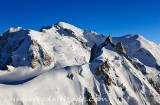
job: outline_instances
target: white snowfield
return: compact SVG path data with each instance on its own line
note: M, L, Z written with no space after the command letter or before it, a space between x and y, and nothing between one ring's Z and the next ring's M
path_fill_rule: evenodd
M0 94L0 105L160 105L160 84L160 46L147 40L143 37L139 35L125 35L127 36L113 38L113 43L115 44L119 41L123 42L125 48L127 53L132 59L134 62L138 62L144 69L137 69L124 57L118 54L115 49L109 45L102 48L102 54L89 63L90 55L92 46L95 44L99 45L105 41L106 37L102 34L98 34L92 31L87 30L83 30L67 23L60 22L54 25L42 27L40 31L26 30L20 27L8 29L0 38L0 70ZM107 60L111 69L106 72L111 80L111 84L107 86L103 77L103 75L96 75L95 70L99 66ZM95 103L88 103L88 96L87 92L90 93L90 97ZM151 78L154 83L149 82Z

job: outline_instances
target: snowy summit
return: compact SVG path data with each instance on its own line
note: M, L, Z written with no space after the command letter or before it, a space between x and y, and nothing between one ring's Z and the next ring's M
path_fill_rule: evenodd
M10 28L0 36L0 105L160 105L160 46L146 39L140 35L131 35L131 34L120 37L113 37L113 38L88 30L83 30L67 23L63 22L60 22L52 26L43 26L39 31L31 30L27 30L20 27L16 28ZM118 49L120 45L121 49Z

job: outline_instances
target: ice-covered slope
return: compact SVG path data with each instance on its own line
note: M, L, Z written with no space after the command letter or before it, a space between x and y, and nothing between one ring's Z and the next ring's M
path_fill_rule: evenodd
M160 46L144 38L143 36L139 35L127 35L119 38L115 38L115 40L120 41L122 41L124 43L127 53L132 57L138 58L141 62L148 66L153 67L160 66Z
M6 32L3 35L0 40L1 45L0 48L0 69L4 69L0 71L0 105L88 105L138 105L160 105L160 97L158 89L160 87L159 82L160 79L159 72L155 66L159 61L159 46L147 40L140 36L126 36L112 39L115 44L119 41L123 42L129 55L135 58L135 62L139 62L145 68L146 74L139 69L137 69L124 57L118 54L115 49L108 45L108 46L102 48L101 54L89 63L90 55L90 50L95 42L98 46L105 41L106 36L92 32L94 31L83 30L67 23L60 22L52 26L45 26L40 29L40 32L32 30L27 30L20 28L11 28ZM150 53L150 56L139 56L140 54L144 55ZM107 61L109 69L105 66ZM139 49L144 49L139 54ZM150 59L150 63L146 61ZM152 77L153 81L150 81ZM86 101L90 99L90 102Z

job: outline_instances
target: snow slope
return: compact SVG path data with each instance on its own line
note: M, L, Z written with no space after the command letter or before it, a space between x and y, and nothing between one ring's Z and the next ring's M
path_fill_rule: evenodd
M125 45L126 50L128 54L132 57L138 58L141 62L148 66L152 67L156 67L156 65L160 65L160 46L144 38L143 36L139 35L127 35L119 38L115 38L115 40L117 39L118 41L122 41ZM146 57L148 58L146 61Z
M154 66L159 65L160 46L147 40L141 36L135 35L129 35L112 39L115 44L119 41L123 42L128 54L131 56L134 61L144 66L146 74L143 74L142 69L137 69L124 57L118 54L112 46L107 46L102 48L102 54L89 63L90 55L90 51L95 42L98 46L105 41L106 37L102 34L98 34L93 31L83 30L67 23L60 22L52 26L45 26L41 28L39 32L32 30L26 30L19 27L17 28L11 28L6 31L0 39L0 70L0 93L0 105L88 105L129 105L160 105L160 93L158 93L160 74L158 68ZM108 71L102 72L102 70L96 75L96 71L106 60L111 68ZM152 78L154 82L154 84L148 81ZM92 104L87 101L88 99L92 99Z

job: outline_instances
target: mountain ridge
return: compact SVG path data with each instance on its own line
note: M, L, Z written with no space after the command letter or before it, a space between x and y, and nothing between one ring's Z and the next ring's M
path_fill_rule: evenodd
M8 105L13 104L15 105L24 104L28 105L30 104L65 105L111 105L160 105L160 85L159 60L160 46L147 40L143 37L139 35L128 35L120 37L113 37L113 43L122 42L125 48L127 53L138 67L138 69L127 59L122 55L118 54L115 48L109 45L103 47L100 51L101 53L97 56L89 63L92 48L95 43L100 47L105 41L108 36L87 30L83 30L67 23L63 22L59 22L51 26L45 26L40 29L40 31L30 30L26 30L22 28L9 28L0 39L0 70L0 92L4 94L0 96L0 105ZM28 99L29 97L34 99L35 97L41 99L43 96L45 100L51 97L56 100L59 96L66 101L54 101L48 100L44 102L43 100L35 101L24 101L23 99ZM14 101L4 101L4 95L8 99L22 98L22 100ZM79 97L82 101L76 101ZM93 101L86 101L90 99ZM103 99L105 100L98 100Z

